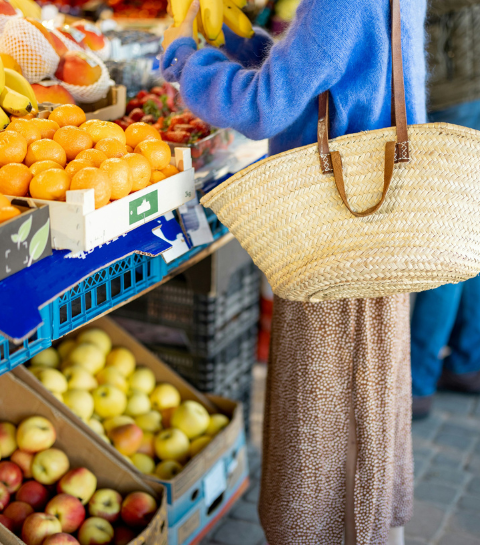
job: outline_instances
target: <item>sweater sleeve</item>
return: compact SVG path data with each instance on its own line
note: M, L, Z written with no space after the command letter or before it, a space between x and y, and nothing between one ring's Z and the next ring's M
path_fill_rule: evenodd
M236 61L246 68L258 68L263 62L268 55L269 51L273 44L273 40L267 32L258 27L254 27L255 34L251 39L239 37L224 24L223 29L225 37L225 45L222 49L226 54L230 60Z
M271 48L268 57L258 69L246 69L240 63L230 61L224 52L211 47L197 52L190 44L190 51L186 52L184 39L177 40L170 45L163 58L163 68L165 77L180 81L182 97L189 108L197 115L214 126L234 128L248 137L256 140L273 137L295 122L315 96L335 85L345 71L357 44L362 41L363 17L361 9L352 0L337 0L333 3L329 0L305 0L300 6L295 20L286 37Z

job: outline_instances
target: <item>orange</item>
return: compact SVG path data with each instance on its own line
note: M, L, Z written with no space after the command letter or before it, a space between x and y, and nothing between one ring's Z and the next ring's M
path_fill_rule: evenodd
M145 188L149 184L151 175L151 168L150 164L146 158L141 155L134 153L124 155L123 159L126 160L131 169L132 173L133 180L132 191L136 191Z
M92 148L93 144L93 141L91 137L86 131L75 126L64 126L55 132L53 140L59 144L65 150L67 159L68 161L72 161L82 151Z
M58 201L65 201L66 197L66 193L70 188L71 182L71 178L64 170L58 169L50 169L42 172L34 177L30 184L30 193L33 198Z
M27 147L28 147L26 139L21 135L12 131L7 131L0 133L0 167L10 163L22 163L27 153Z
M0 194L0 208L11 205L10 201L4 195Z
M11 163L0 168L0 192L6 195L19 196L25 196L27 193L29 188L29 184L32 178L32 174L26 166L20 163Z
M32 111L24 116L10 116L11 121L19 120L31 120L36 118L38 112L37 112L34 110L32 110Z
M97 209L106 205L110 201L111 193L110 179L107 173L97 168L88 167L81 170L73 177L70 189L72 190L81 189L94 189L95 197L95 208Z
M125 134L122 128L118 125L112 122L96 120L92 120L81 125L80 129L81 128L85 129L92 137L94 144L103 139L108 138L115 138L125 145L126 143L126 139Z
M157 170L152 170L151 174L150 183L150 184L154 184L165 179L166 179L166 177L161 171Z
M66 165L66 154L64 149L55 141L47 139L41 139L31 144L28 148L27 154L25 158L25 164L29 166L38 161L51 160L56 162L63 167Z
M165 168L169 165L171 158L171 151L169 145L160 140L145 140L136 146L135 152L140 154L147 158L152 168L152 169L161 170Z
M20 213L21 213L19 209L15 207L10 205L11 206L7 206L0 208L0 223L2 223L16 216L20 215Z
M134 150L131 146L127 145L126 148L127 148L127 152L129 153L133 153L134 151Z
M65 171L70 175L71 179L76 173L84 168L90 167L94 167L94 165L91 161L78 159L76 159L72 161L66 166Z
M62 169L62 168L59 164L54 161L50 160L46 160L42 161L39 161L34 163L30 166L30 170L33 176L35 176L41 172L52 169Z
M179 170L174 166L170 164L169 165L160 171L167 177L167 178L174 175L179 173Z
M42 138L41 132L38 126L27 120L17 119L11 122L8 128L9 131L13 131L24 136L27 142L27 145L29 145L33 142Z
M122 157L127 154L126 146L114 138L106 138L99 141L95 144L95 149L103 152L109 158L118 158Z
M158 131L152 126L146 123L140 122L136 122L127 127L125 131L126 143L134 149L137 145L145 140L151 139L156 140L161 140L161 137Z
M90 161L94 167L99 168L102 163L109 158L104 153L98 150L94 149L91 149L80 152L75 159L85 161L83 160Z
M120 199L126 196L132 191L133 179L131 170L128 164L124 159L116 158L109 158L101 165L100 169L108 174L110 180L111 190L111 200L115 200Z
M39 127L42 135L42 139L53 139L55 132L59 129L59 125L55 121L48 119L37 118L30 120Z
M54 109L50 114L48 119L56 122L60 127L69 126L74 126L78 127L82 124L86 122L86 116L83 110L79 107L75 105L71 104L65 104Z

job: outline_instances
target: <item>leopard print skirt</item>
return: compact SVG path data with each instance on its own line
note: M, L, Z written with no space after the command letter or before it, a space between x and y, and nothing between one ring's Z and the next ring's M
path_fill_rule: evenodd
M342 543L345 520L346 455L351 402L354 408L358 452L355 476L354 504L357 545L387 545L389 528L403 525L411 518L413 502L413 462L411 440L411 407L409 295L398 295L384 298L359 300L343 300L313 304L289 301L275 298L265 407L262 481L259 510L268 543L272 545L338 545Z

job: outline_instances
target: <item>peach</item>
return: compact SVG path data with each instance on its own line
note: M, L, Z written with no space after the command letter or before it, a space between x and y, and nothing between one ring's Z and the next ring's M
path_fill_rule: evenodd
M58 84L49 86L46 86L36 83L32 84L32 88L35 94L37 100L40 105L40 103L49 102L55 104L75 104L75 100L68 90Z
M56 72L55 75L58 79L72 85L85 86L92 85L100 79L102 72L100 65L96 64L92 59L87 57L83 52L69 51L61 59Z
M122 504L121 512L121 516L124 523L131 527L138 528L143 528L147 526L153 517L157 509L156 501L150 494L143 492L134 492L127 495Z
M20 501L15 501L10 503L2 513L11 520L13 524L13 529L14 533L20 532L25 521L28 516L34 512L34 509L27 503Z
M143 438L143 431L135 424L127 424L115 428L110 431L109 436L117 450L123 454L129 456L135 453L141 445Z

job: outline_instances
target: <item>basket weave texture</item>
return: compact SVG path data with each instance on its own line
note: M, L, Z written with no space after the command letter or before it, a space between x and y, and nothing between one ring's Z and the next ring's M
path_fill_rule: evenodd
M480 272L480 132L446 123L409 126L410 162L395 164L393 178L385 202L378 212L365 218L355 218L345 207L337 190L333 174L323 175L316 144L281 153L249 167L229 179L201 199L202 204L215 212L266 275L275 294L285 299L310 302L349 298L368 298L431 289L446 283L457 283L475 276ZM367 209L378 201L382 193L385 165L385 143L397 140L395 127L340 137L330 141L330 149L341 153L347 196L353 209L359 211Z

